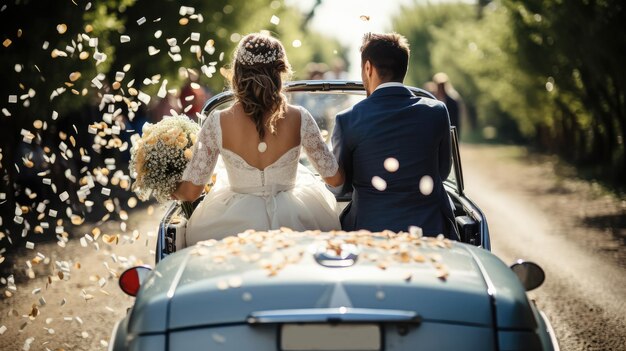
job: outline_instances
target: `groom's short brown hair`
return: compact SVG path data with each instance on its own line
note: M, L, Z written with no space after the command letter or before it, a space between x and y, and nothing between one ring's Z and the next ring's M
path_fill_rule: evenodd
M362 66L368 60L376 68L381 79L388 81L402 82L407 72L410 52L408 41L405 37L396 32L383 34L369 33L365 34L361 48L361 62Z

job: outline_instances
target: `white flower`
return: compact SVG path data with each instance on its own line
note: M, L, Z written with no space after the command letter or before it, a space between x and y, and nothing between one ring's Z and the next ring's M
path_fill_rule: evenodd
M193 147L190 135L198 133L199 125L192 121L187 116L181 115L172 117L166 116L159 122L155 124L146 124L143 129L143 134L141 138L134 138L131 153L131 172L136 180L133 185L133 189L141 200L146 200L152 195L160 202L165 202L169 200L170 196L176 188L188 163L189 159L185 155L185 151ZM180 142L171 142L181 135L185 135L178 140L187 141L184 145Z

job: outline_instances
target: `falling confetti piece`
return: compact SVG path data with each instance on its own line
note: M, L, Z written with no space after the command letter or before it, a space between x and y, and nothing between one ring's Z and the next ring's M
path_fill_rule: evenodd
M145 17L141 17L141 18L137 20L137 24L140 26L146 22L146 18Z
M131 41L130 36L126 35L121 35L120 38L120 42L122 43L126 43Z
M97 89L101 89L103 86L103 85L97 77L95 78L93 78L91 82L92 82L92 83Z
M228 289L229 285L227 281L223 280L221 280L217 282L217 288L220 290L224 290Z
M59 195L59 197L62 202L66 201L69 197L69 193L68 195L67 191L65 191Z
M368 21L370 20L370 16L366 15L361 15L359 18L363 21Z
M384 160L384 167L387 171L392 173L396 172L399 168L399 162L396 158L390 157Z
M278 25L280 22L280 18L274 15L273 14L270 20L270 24L271 23L275 25Z
M386 181L382 178L378 176L373 176L371 182L373 187L379 191L383 191L386 190L387 186L387 185Z
M153 56L159 53L161 51L153 46L149 46L148 48L148 52L150 56Z
M7 40L6 38L3 42L3 46L5 47L9 47L12 43L12 41L11 40L7 38Z
M56 27L57 30L59 34L64 34L67 30L67 25L65 24L58 24Z
M213 333L212 335L212 339L217 343L221 343L219 344L225 343L226 339L223 335L217 333Z
M378 300L382 300L385 299L385 295L384 291L380 290L376 292L376 297Z
M432 178L430 176L426 175L420 179L419 184L419 188L421 193L426 196L430 195L432 192L434 187L434 183Z
M237 288L241 287L243 281L242 280L240 277L233 277L228 280L228 285L232 288Z

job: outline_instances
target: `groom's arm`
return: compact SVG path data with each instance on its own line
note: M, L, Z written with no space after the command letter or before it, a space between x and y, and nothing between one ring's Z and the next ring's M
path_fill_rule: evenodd
M337 187L338 191L333 191L337 196L352 191L352 151L348 146L347 136L345 135L342 120L344 115L337 115L335 121L335 125L331 139L333 148L333 153L338 163L340 171L344 174L344 184Z

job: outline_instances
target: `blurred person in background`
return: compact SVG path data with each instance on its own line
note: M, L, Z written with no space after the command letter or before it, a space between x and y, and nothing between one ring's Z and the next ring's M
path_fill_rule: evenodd
M460 135L461 129L461 119L464 109L463 102L460 94L456 91L451 83L447 74L440 71L433 76L433 82L436 86L436 90L434 94L437 99L445 103L446 107L447 107L451 125L456 127L458 135Z
M337 56L333 61L331 65L331 70L327 71L324 75L324 79L331 80L348 80L348 73L346 70L346 65L344 60Z
M202 112L202 108L207 100L212 95L202 87L198 82L199 75L195 70L185 69L183 75L186 73L187 79L187 83L181 88L179 100L182 106L182 112L193 119L197 119L199 114Z

